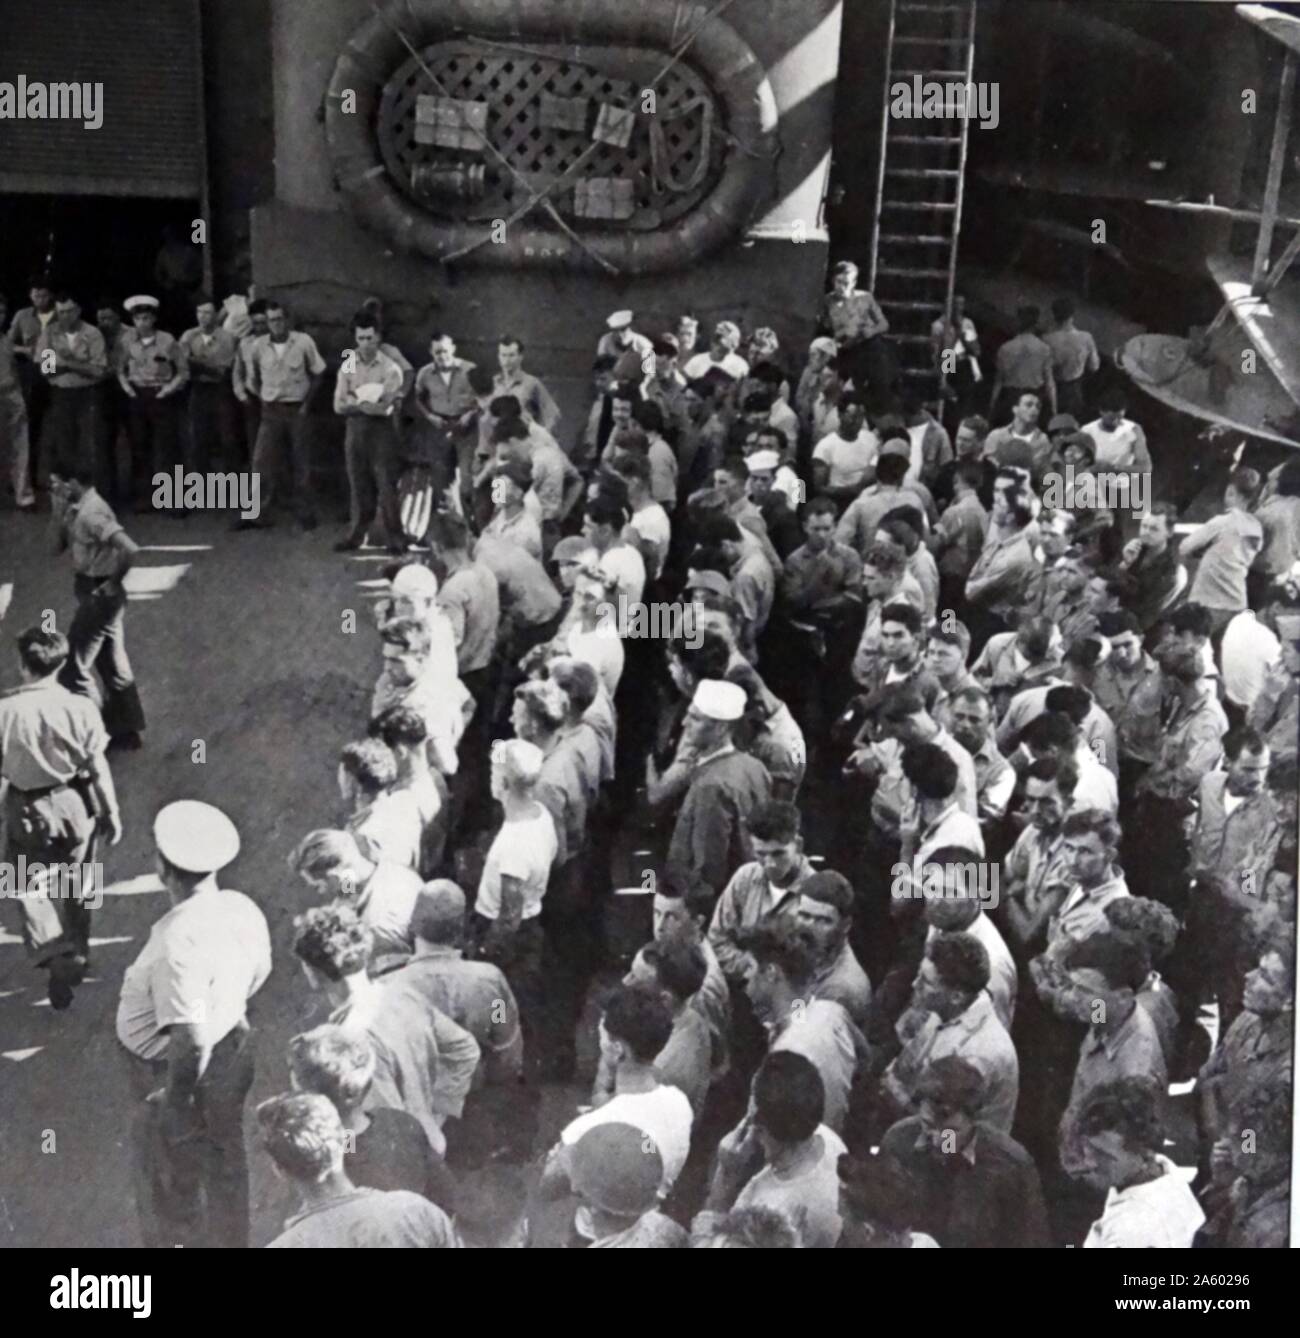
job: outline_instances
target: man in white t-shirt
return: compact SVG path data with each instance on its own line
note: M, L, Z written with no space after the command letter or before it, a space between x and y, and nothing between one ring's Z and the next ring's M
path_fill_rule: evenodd
M1112 392L1108 397L1103 396L1099 401L1100 417L1082 426L1082 432L1092 440L1096 448L1095 463L1098 470L1131 470L1150 474L1152 464L1143 429L1137 424L1126 418L1123 397Z
M596 567L617 584L617 594L623 596L629 605L641 603L646 581L645 563L638 549L625 542L622 535L629 518L626 509L605 497L597 497L586 504L582 533L589 546L580 556L580 561Z
M818 1070L808 1058L791 1050L769 1054L756 1074L752 1091L752 1114L721 1140L705 1210L696 1219L692 1230L699 1235L710 1235L717 1215L733 1208L767 1208L781 1213L798 1232L802 1248L835 1248L844 1225L839 1211L839 1158L847 1152L841 1137L823 1124L824 1090Z
M749 363L736 352L741 339L740 331L732 321L721 321L715 328L709 349L690 358L682 369L689 382L705 376L712 368L719 368L735 381L740 381L749 375Z
M690 1144L693 1113L688 1099L678 1088L661 1084L653 1062L671 1037L673 1022L670 1006L660 993L624 984L611 993L598 1027L603 1059L614 1074L614 1095L600 1105L578 1116L566 1126L546 1160L539 1189L544 1197L560 1199L572 1191L572 1149L585 1133L601 1124L626 1124L642 1130L657 1150L663 1162L660 1202L669 1194L685 1163ZM574 1222L575 1235L585 1244L596 1237L586 1205L578 1209Z
M490 922L483 926L482 945L486 954L500 948L527 923L539 917L550 874L558 849L558 841L550 811L533 796L544 763L541 749L519 738L494 743L491 761L491 795L502 804L504 821L489 849L481 877L475 907L476 920Z
M624 540L638 547L649 579L653 580L663 568L671 540L671 523L667 510L652 496L650 460L632 453L621 453L615 458L614 471L627 482L631 518L623 533Z
M879 441L875 434L865 426L865 414L861 404L847 398L841 402L839 428L816 444L813 453L814 486L845 502L857 495L868 481L868 477L879 453Z
M1161 1151L1166 1127L1161 1112L1164 1095L1155 1079L1146 1074L1120 1077L1095 1087L1088 1095L1068 1130L1063 1130L1063 1165L1071 1176L1108 1195L1102 1216L1093 1223L1083 1243L1083 1248L1188 1248L1206 1218L1185 1177Z

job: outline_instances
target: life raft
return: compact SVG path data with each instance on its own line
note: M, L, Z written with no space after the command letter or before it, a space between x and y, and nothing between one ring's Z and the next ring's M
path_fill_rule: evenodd
M335 64L324 106L325 137L338 188L363 224L401 249L440 260L471 254L476 263L573 269L607 268L627 275L684 268L743 232L774 192L777 114L774 94L761 63L732 27L705 5L657 0L399 0L380 9L356 30ZM662 216L645 209L628 222L594 225L589 218L565 218L566 232L538 203L506 227L476 210L420 198L415 188L439 173L457 182L456 170L396 163L391 124L395 85L422 86L427 94L448 92L440 71L431 83L429 59L468 40L554 62L561 57L577 65L619 52L626 68L679 74L684 86L663 110L662 125L633 102L645 135L647 172L666 204ZM673 117L704 104L702 149L671 171L665 169L665 132ZM537 186L507 162L502 146L481 144L490 174L496 165L513 178L514 201L524 205L532 194L551 197L543 176ZM572 189L571 173L560 172L551 184Z

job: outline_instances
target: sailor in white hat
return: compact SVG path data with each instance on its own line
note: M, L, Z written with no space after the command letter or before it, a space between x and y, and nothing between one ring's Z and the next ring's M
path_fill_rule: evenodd
M150 1248L194 1246L247 1248L249 1231L247 1162L242 1129L242 1109L253 1080L253 1058L246 1006L272 969L269 933L264 915L247 895L219 887L218 874L239 854L241 838L224 812L204 802L183 799L161 808L153 824L157 869L172 907L153 927L145 946L125 974L116 1017L117 1039L137 1062L132 1073L141 1103L133 1169L144 1244Z
M666 876L672 886L689 895L707 896L715 901L739 866L754 857L746 824L751 813L771 797L771 779L765 766L749 753L736 750L734 738L748 701L745 689L730 681L705 679L697 685L686 719L680 751L694 760L689 783L675 823L666 861ZM659 779L649 767L646 773L652 784Z
M645 355L652 352L652 341L633 328L634 313L629 309L613 312L606 320L607 330L597 343L596 357L610 356L620 360L629 352L635 355L638 365ZM634 378L640 381L640 373Z
M376 605L376 618L380 628L392 618L413 618L423 623L429 632L430 648L426 671L437 682L445 685L458 678L455 633L450 618L438 602L439 582L434 572L420 561L403 564L391 579L391 598L380 600Z

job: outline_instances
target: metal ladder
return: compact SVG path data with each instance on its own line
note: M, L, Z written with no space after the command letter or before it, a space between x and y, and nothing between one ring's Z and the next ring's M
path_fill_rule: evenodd
M886 60L875 216L873 222L869 286L887 317L902 376L934 407L941 398L944 377L933 362L930 338L931 323L952 310L970 122L968 116L909 120L890 116L891 85L920 75L923 81L970 83L974 73L976 0L924 4L916 0L892 0Z

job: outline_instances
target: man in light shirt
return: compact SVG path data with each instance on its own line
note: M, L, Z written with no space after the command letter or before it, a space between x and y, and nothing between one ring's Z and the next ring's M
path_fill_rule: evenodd
M291 471L300 524L304 530L314 529L317 523L314 487L312 483L308 421L312 401L326 372L326 365L311 335L290 328L289 314L280 302L267 303L268 334L252 343L247 353L249 390L261 403L259 428L253 452L253 468L260 476L262 516L255 520L240 519L239 528L252 528L271 524L267 518L276 499L278 479L287 461Z
M875 434L865 426L865 412L859 399L847 397L840 402L840 419L838 429L817 442L813 451L813 477L815 490L828 492L839 501L847 502L861 492L879 453L880 443Z
M132 1145L137 1208L145 1247L204 1246L247 1248L249 1228L249 1185L242 1125L243 1108L255 1074L247 1005L271 972L271 948L266 918L245 894L221 888L217 876L240 852L239 834L225 814L208 804L187 800L168 804L156 814L153 829L157 872L167 892L170 909L152 928L145 946L124 975L116 1020L116 1036L131 1058L132 1085L139 1099Z
M842 1004L813 996L813 981L818 968L818 949L806 928L785 918L763 923L743 933L739 942L755 961L745 989L755 1014L767 1033L769 1054L791 1051L809 1060L820 1074L825 1094L824 1124L836 1134L844 1128L852 1085L860 1059L865 1058L865 1041Z
M81 307L67 291L55 294L55 318L40 332L33 350L33 363L48 385L49 403L43 420L39 456L45 470L62 472L62 467L78 464L92 468L102 490L110 492L108 462L99 458L99 388L109 373L104 337L97 328L81 319Z
M283 1231L266 1248L458 1248L460 1243L446 1214L421 1194L406 1190L385 1191L355 1185L346 1173L345 1158L351 1139L333 1103L323 1095L299 1093L274 1097L258 1105L257 1114L264 1147L280 1175L294 1184L302 1209L286 1220Z
M405 380L400 366L379 350L380 332L373 316L361 312L353 321L353 349L346 350L334 393L334 412L345 418L344 452L349 488L349 531L335 546L336 553L360 549L378 509L390 553L405 551L396 487L399 459L396 418Z
M239 430L231 383L232 371L237 352L236 336L220 325L220 313L212 299L201 297L195 305L196 325L181 334L180 343L186 354L190 369L186 463L188 468L205 473L217 460L237 462Z
M1263 544L1263 528L1249 509L1261 487L1258 471L1242 466L1233 471L1224 494L1225 511L1182 538L1178 556L1184 561L1200 558L1187 595L1187 600L1210 610L1213 636L1219 637L1233 616L1248 606L1246 585L1248 573Z
M448 1118L459 1118L481 1056L475 1038L413 990L388 987L386 976L373 980L366 970L374 955L372 933L353 907L337 902L311 909L295 919L293 948L313 988L322 990L333 1007L328 1020L353 1034L364 1034L374 1050L377 1068L366 1107L403 1109L419 1120L434 1152L442 1155L447 1147L442 1128Z
M1185 1179L1163 1151L1166 1128L1161 1112L1162 1096L1156 1080L1148 1075L1124 1076L1096 1088L1084 1102L1063 1144L1063 1159L1067 1172L1096 1192L1106 1191L1105 1209L1082 1243L1084 1248L1136 1249L1189 1248L1206 1217Z
M500 369L494 379L494 391L497 396L512 395L517 397L523 410L549 432L553 433L561 417L560 411L549 391L538 378L523 369L524 344L514 334L501 337L498 346L498 363Z
M622 984L614 989L603 1009L598 1029L601 1050L614 1074L614 1096L605 1103L578 1116L566 1126L545 1160L539 1190L543 1198L562 1198L573 1191L574 1147L588 1131L600 1125L623 1124L639 1129L651 1141L661 1157L663 1170L658 1196L660 1203L667 1197L682 1170L689 1150L693 1117L689 1101L678 1088L661 1083L654 1061L671 1037L673 1023L669 1005L659 993ZM589 1205L578 1208L574 1221L575 1244L584 1245L597 1237Z

